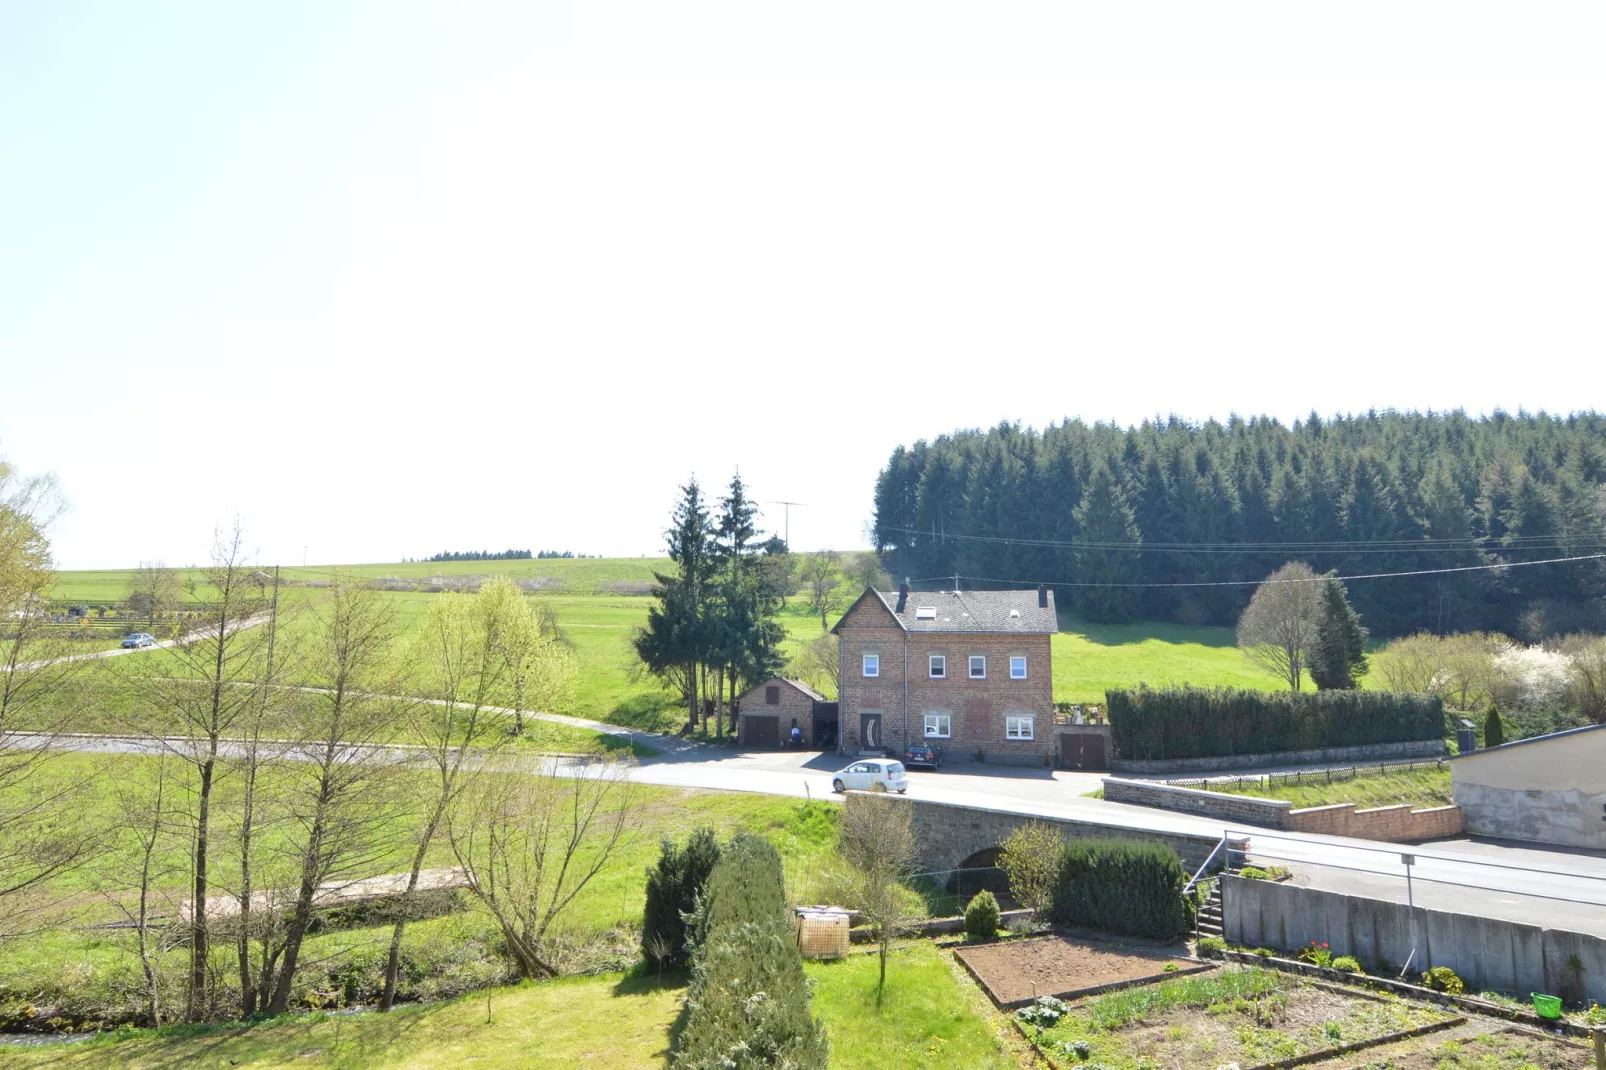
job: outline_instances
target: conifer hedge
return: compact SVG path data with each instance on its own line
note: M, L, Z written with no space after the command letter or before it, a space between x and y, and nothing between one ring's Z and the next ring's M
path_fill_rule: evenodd
M689 963L692 950L686 920L695 910L712 871L720 856L720 847L712 829L700 828L692 833L683 849L668 837L663 837L658 863L648 870L641 944L645 958L653 969L683 968Z
M786 905L781 856L767 840L746 834L735 837L711 872L692 924L693 979L687 995L686 1023L673 1058L675 1070L755 1070L760 1067L790 1067L799 1070L825 1070L829 1050L823 1026L813 1017L791 914Z
M1057 923L1081 926L1126 935L1165 939L1182 935L1193 927L1196 905L1182 896L1189 877L1174 849L1158 842L1123 839L1089 839L1068 841L1062 853L1059 875L1055 885L1050 916Z
M1445 734L1442 698L1432 695L1372 691L1270 692L1225 688L1183 687L1107 691L1107 709L1117 756L1139 761L1241 755L1439 739Z

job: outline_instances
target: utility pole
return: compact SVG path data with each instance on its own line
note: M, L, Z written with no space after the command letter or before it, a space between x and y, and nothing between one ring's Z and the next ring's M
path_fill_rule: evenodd
M787 546L788 552L792 551L792 546L789 531L789 510L792 505L803 506L808 503L795 502L780 500L770 500L768 504L782 504L784 508L783 530L784 530L783 538Z

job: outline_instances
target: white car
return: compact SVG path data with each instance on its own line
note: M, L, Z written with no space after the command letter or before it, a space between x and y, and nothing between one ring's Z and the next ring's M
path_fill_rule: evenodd
M907 789L907 780L903 764L899 761L886 759L866 759L855 762L837 773L833 780L833 790L839 793L852 789L876 791L894 791L903 794Z

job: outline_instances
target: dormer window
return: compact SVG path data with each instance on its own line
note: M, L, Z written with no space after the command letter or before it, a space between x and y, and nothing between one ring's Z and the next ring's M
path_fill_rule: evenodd
M936 608L931 606L919 606L916 611L916 620L936 620Z

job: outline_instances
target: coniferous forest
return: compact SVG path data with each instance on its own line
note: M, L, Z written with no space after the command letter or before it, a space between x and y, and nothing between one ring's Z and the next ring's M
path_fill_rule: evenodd
M1591 412L1571 416L1390 412L1281 423L1266 417L1194 424L1176 418L1129 428L1070 420L1039 431L1014 424L954 433L895 449L876 484L874 535L891 574L930 587L959 574L965 586L1059 585L1059 603L1096 622L1141 619L1226 625L1237 619L1258 581L1291 559L1343 576L1458 569L1466 571L1346 581L1352 603L1374 635L1489 629L1534 641L1561 633L1606 630L1606 559L1483 570L1479 566L1606 554L1606 416Z

